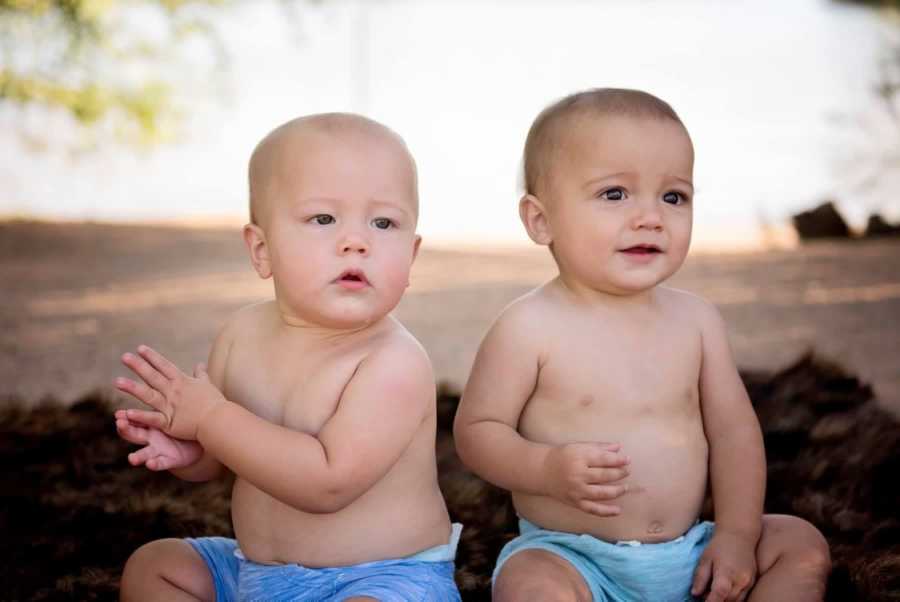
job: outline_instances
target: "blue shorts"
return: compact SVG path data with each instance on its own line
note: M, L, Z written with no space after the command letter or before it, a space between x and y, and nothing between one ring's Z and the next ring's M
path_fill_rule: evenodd
M268 601L336 602L357 596L369 596L384 602L418 602L423 601L460 602L460 595L454 581L454 560L462 526L454 522L449 543L431 548L405 558L370 562L344 567L308 568L295 564L268 565L255 563L244 558L234 539L220 537L192 538L186 539L205 561L213 577L217 602L244 601Z
M501 567L514 554L525 549L542 549L555 554L570 562L586 581L596 602L626 602L640 600L667 602L691 600L690 590L696 566L713 533L714 524L710 522L698 523L683 535L671 541L659 543L622 542L610 543L591 536L542 529L526 520L519 518L520 535L505 545L499 555L493 575L495 580Z

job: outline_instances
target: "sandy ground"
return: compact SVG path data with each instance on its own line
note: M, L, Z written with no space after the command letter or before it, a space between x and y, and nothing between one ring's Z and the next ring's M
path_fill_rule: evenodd
M237 229L195 229L167 227L0 222L0 399L14 396L32 402L49 395L68 402L98 387L111 392L110 381L123 372L118 357L141 342L157 347L185 368L205 359L211 341L223 320L240 305L271 297L271 282L258 279L250 268ZM738 366L749 369L776 369L810 349L837 361L874 386L881 401L895 411L900 410L900 239L884 240L817 244L790 251L692 255L671 283L704 296L719 306L728 324ZM429 248L426 243L413 271L412 285L395 313L424 344L432 358L438 381L460 390L481 337L499 311L511 300L554 275L550 255L542 248L463 250Z

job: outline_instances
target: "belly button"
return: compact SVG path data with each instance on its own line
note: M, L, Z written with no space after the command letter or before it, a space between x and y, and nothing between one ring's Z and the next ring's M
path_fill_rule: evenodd
M589 395L585 395L579 402L582 407L586 407L592 405L594 401L594 400L593 396Z
M653 521L648 527L647 531L651 534L657 534L663 532L663 524L658 521Z

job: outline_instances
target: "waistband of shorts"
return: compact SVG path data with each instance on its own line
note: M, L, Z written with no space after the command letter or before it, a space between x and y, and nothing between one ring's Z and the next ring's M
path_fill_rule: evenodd
M655 546L664 546L668 544L677 544L689 537L695 539L701 537L707 530L712 528L713 523L707 522L696 521L687 532L671 540L656 542L642 542L634 540L626 540L610 541L599 539L587 534L572 533L556 531L544 528L529 521L522 517L518 516L520 535L532 532L559 533L560 535L578 537L587 537L611 545L632 547Z
M406 562L410 561L423 562L452 562L455 560L457 549L463 526L461 523L452 523L450 537L448 543L435 546L405 557L379 560L352 566L364 566L377 563ZM234 552L235 556L247 562L253 562L246 559L239 547L237 547Z
M450 537L448 543L432 547L407 557L402 560L409 560L429 562L439 562L454 561L456 556L458 544L460 539L463 527L462 523L452 523Z

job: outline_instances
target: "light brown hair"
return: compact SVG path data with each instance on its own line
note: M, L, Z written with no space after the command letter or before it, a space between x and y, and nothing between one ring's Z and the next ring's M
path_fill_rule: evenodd
M670 119L684 127L681 120L669 104L653 95L639 90L614 88L594 88L569 95L546 107L533 122L527 136L523 156L523 182L525 194L536 194L541 180L545 176L573 118L587 116L597 117L616 116L643 118Z

